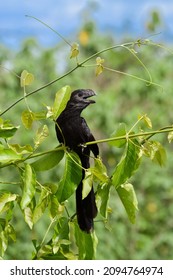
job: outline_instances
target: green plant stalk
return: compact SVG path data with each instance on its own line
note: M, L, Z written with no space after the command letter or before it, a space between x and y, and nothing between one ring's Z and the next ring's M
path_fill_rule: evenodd
M16 165L24 162L31 159L38 157L54 152L55 151L62 150L66 149L62 146L58 146L57 148L53 149L38 153L32 154L34 153L29 154L28 156L15 161L12 161L8 163L1 165L0 164L0 169L13 165Z
M134 134L128 134L116 137L109 138L97 140L89 142L84 143L83 146L88 146L93 144L97 144L121 140L125 140L132 139L134 138L147 136L146 138L141 141L141 145L145 143L145 141L157 134L164 133L168 133L173 131L173 126L168 126L164 128L162 128L158 130L147 132L138 133ZM65 147L61 146L58 146L57 148L34 154L32 154L24 158L17 160L18 161L8 163L0 166L0 168L4 168L9 166L18 164L26 161L33 158L42 156L55 151L56 150L64 150Z
M149 132L145 132L133 134L128 134L116 137L109 138L98 140L87 142L85 144L86 146L94 144L98 144L108 142L116 141L121 140L125 140L126 138L126 140L135 138L139 137L148 136L150 136L143 140L142 140L141 144L142 144L147 140L153 136L157 134L171 132L173 131L173 127L171 125L170 127L162 128L162 129Z
M124 48L127 47L133 46L139 43L135 42L128 42L128 43L112 46L99 51L94 54L90 56L86 59L79 63L77 63L77 65L67 72L61 76L42 86L26 94L25 97L23 96L17 100L8 107L5 110L0 113L0 116L4 115L7 112L20 102L25 98L27 98L32 95L38 92L55 83L67 76L78 69L78 68L83 67L84 67L84 64L95 57L96 57L101 54L108 51L122 47ZM151 83L151 81L147 81L146 79L146 82ZM144 41L143 45L147 44Z

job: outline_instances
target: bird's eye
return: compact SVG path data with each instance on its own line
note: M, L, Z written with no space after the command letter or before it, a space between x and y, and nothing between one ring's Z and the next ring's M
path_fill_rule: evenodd
M83 93L82 95L82 92L79 92L78 95L80 97L82 97Z

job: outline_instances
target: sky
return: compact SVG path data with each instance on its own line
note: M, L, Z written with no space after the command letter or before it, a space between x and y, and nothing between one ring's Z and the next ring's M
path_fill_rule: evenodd
M159 31L159 38L169 41L173 41L173 0L167 0L114 0L62 0L6 0L0 2L0 44L6 44L9 48L14 48L18 47L23 39L28 37L35 37L45 46L50 46L59 40L55 34L35 20L25 16L30 15L38 18L46 23L66 37L76 33L80 29L80 25L84 22L84 18L93 18L97 23L99 30L111 33L115 36L118 36L124 34L129 34L133 37L141 37L146 36L146 30L145 25L151 10L159 10L163 21ZM90 10L90 14L86 15L86 8L90 2L94 2L96 7L95 9Z

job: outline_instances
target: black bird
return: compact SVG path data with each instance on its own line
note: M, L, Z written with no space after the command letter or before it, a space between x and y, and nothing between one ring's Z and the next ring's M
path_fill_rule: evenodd
M94 141L95 139L90 130L85 120L81 115L81 112L89 105L95 103L95 100L87 99L95 95L94 91L90 89L79 89L72 92L71 96L64 110L56 120L56 131L57 137L60 143L62 143L78 154L83 168L82 171L82 179L78 186L76 190L76 206L77 218L80 229L88 233L90 233L93 229L93 220L97 214L97 209L95 201L95 196L94 192L93 187L87 196L82 200L82 181L85 176L85 169L90 167L89 159L91 150L95 157L97 157L99 153L98 145L94 144L87 146L82 146L82 144L90 141Z

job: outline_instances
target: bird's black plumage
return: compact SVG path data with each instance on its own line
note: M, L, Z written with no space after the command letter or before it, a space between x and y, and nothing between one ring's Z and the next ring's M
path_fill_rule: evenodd
M72 150L77 153L80 158L83 167L82 174L82 179L78 186L76 190L76 204L77 218L79 226L82 230L88 233L92 232L93 226L93 220L97 214L97 209L95 201L95 197L93 187L87 196L82 200L82 181L85 176L85 169L89 168L90 164L89 160L90 152L91 150L95 157L97 157L99 153L98 145L96 144L91 145L84 147L80 145L90 141L94 141L95 139L90 130L85 120L81 115L81 112L89 105L96 102L88 98L95 95L94 91L89 89L80 89L72 92L70 99L67 104L64 110L56 120L56 132L59 142L67 146Z

